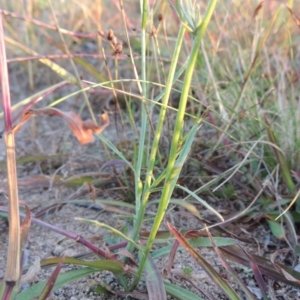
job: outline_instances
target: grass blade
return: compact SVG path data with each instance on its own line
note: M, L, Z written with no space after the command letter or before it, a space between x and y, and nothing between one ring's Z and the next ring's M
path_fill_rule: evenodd
M206 227L206 230L208 234L212 244L214 250L220 259L222 263L222 264L229 274L233 277L234 281L238 283L241 288L244 292L246 296L246 298L252 300L250 299L255 300L255 298L254 296L249 290L245 284L239 277L233 269L224 258L221 252L217 246L216 245L213 238L210 233L208 229Z
M168 294L180 300L192 300L190 299L197 300L204 300L204 299L189 291L181 287L175 285L169 282L164 281L165 288Z
M162 276L160 272L155 264L153 260L149 255L148 257L145 266L145 275L146 283L149 299L150 300L167 300L167 297L164 285Z
M67 284L68 283L84 277L92 273L98 272L96 268L86 267L88 268L83 268L75 270L70 271L59 275L53 287L54 291L59 288ZM42 281L17 295L16 300L30 300L39 296L42 292L47 283L46 279L45 281Z
M48 281L38 299L40 300L44 300L48 297L52 290L56 281L60 271L64 263L64 257L61 257L59 262L54 270L51 275Z
M106 259L108 260L89 261L85 261L70 257L65 257L64 263L66 264L70 264L83 266L88 267L92 267L99 270L104 270L109 271L115 274L122 274L126 272L124 266L121 262L114 260ZM41 267L49 267L59 263L59 262L61 258L59 257L55 257L51 258L45 259L41 261Z
M128 242L133 244L135 247L141 251L142 251L142 247L138 245L135 241L128 237L120 231L108 225L103 223L96 220L93 220L85 219L77 217L77 218L74 219L87 223L92 224L97 226L102 227L118 235Z
M270 142L275 145L277 146L277 147L272 147L277 161L281 168L283 179L285 182L287 186L290 193L293 193L295 188L288 165L282 152L278 150L278 145L277 139L276 138L272 130L271 129L269 121L266 115L264 115L264 119L266 126L266 128Z
M239 297L226 281L220 276L204 258L199 254L197 252L187 240L169 223L167 223L169 229L173 234L175 237L179 242L193 257L203 268L211 279L220 287L222 291L227 294L229 298L233 300L237 300L240 299Z
M213 247L209 238L201 237L200 238L190 239L189 242L192 246L196 248L203 247ZM218 248L219 247L233 245L236 243L234 239L230 238L218 237L214 237L214 240ZM162 247L152 252L151 256L153 257L151 258L158 258L164 255L165 255L169 254L172 248L172 245L167 245L169 246ZM181 250L184 248L180 245L177 249Z
M276 267L269 259L256 255L252 255L252 257L260 268L260 272L264 275L274 280L280 281L293 286L300 287L300 274L296 271L291 268L286 266L282 264L276 263ZM225 257L235 262L243 265L249 267L251 267L248 256L237 246L230 246L221 248L220 249ZM283 276L283 271L291 276L289 277L294 279L292 280L287 279L287 276Z

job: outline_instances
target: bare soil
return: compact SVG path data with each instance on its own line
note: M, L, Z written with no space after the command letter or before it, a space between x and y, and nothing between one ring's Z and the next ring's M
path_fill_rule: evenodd
M89 173L98 171L96 178L100 181L102 175L106 180L111 171L99 172L105 160L103 147L99 141L86 146L80 146L76 140L70 134L68 127L60 120L56 118L33 120L17 135L19 157L24 157L30 155L53 155L60 149L67 149L68 155L57 160L53 159L48 159L21 164L18 170L21 184L20 189L20 201L30 207L33 216L40 215L40 219L48 223L82 236L101 248L105 250L105 240L111 235L106 231L98 227L80 222L74 218L80 217L99 221L119 229L125 226L131 226L132 216L132 210L109 205L101 208L79 207L70 200L78 188L69 188L62 184L57 184L54 180L54 175L59 175L66 179L77 174ZM24 255L24 267L35 264L35 268L22 285L21 289L26 289L30 285L49 278L53 268L38 268L38 261L53 256L64 256L77 257L87 253L87 249L83 246L56 233L33 223L31 227ZM192 291L206 299L228 299L216 287L208 276L197 264L187 251L178 251L170 274L166 277L169 281ZM52 293L50 299L125 299L120 295L100 295L93 289L99 284L104 285L113 292L122 293L121 288L112 274L108 272L98 272L78 281L68 284ZM281 249L287 248L286 244L274 238L266 225L258 223L251 227L229 226L240 239L247 239L249 243L238 242L248 253L257 254L266 257ZM190 213L180 207L167 213L166 219L179 229L203 228L203 224ZM242 292L225 270L220 260L211 248L198 249L202 256L225 278L231 281L233 287L239 291L241 299L245 299ZM277 299L300 299L300 290L280 283L269 281L269 288ZM255 295L257 299L261 299L261 294L251 270L240 265L231 263L233 268ZM6 222L3 218L1 222L0 244L0 280L4 277L6 257L8 227ZM123 201L129 200L116 187L116 182L112 181L112 186L107 185L98 195L101 199ZM166 256L155 262L163 274L170 258ZM108 137L116 136L118 129L113 122L103 134ZM136 299L147 299L147 293L145 285L141 284L138 288L139 295ZM59 204L67 200L68 204L54 210L42 210L54 204ZM3 183L0 204L7 205L7 200ZM38 180L36 185L32 183L34 178L43 175L45 179L43 184ZM152 205L147 212L148 217L155 214L156 205ZM1 156L3 161L5 156L3 143L1 141ZM78 267L68 265L62 269L62 272ZM199 206L202 216L208 216L207 212ZM224 205L215 203L215 207L221 210ZM92 254L83 259L97 259ZM5 183L5 172L2 168L1 175ZM87 193L79 199L90 199ZM34 125L37 130L36 136L31 129ZM40 130L40 126L47 126L48 130ZM144 230L150 230L149 226L145 223ZM190 274L186 275L186 270L190 270ZM293 261L294 266L300 263ZM167 229L164 223L162 229ZM28 180L28 186L24 180Z

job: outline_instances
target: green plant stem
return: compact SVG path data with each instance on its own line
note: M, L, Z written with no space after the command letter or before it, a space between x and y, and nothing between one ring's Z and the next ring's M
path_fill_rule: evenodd
M141 49L142 81L142 90L143 98L141 112L141 132L139 141L137 162L135 168L136 171L135 180L136 208L135 219L135 223L134 227L136 227L138 216L139 216L142 204L141 203L141 197L143 188L142 183L140 178L141 176L141 172L143 160L145 153L144 151L145 147L145 139L148 126L147 119L146 100L145 102L147 90L146 75L146 31L148 11L147 10L147 1L143 0L142 7L142 19L141 42Z
M166 211L178 177L182 167L182 164L177 166L176 163L177 154L179 149L181 133L184 122L184 118L188 97L193 74L202 38L205 32L217 2L217 0L211 0L206 11L206 13L202 23L195 31L195 37L188 63L187 69L185 75L178 111L176 119L174 131L166 174L165 183L162 192L161 200L158 209L147 243L145 250L145 254L141 259L138 271L130 289L133 290L139 281L146 261L151 249L157 233Z
M181 25L177 39L173 56L165 89L160 112L158 123L154 137L153 143L152 144L149 162L148 170L145 183L149 185L145 187L145 190L149 189L155 163L155 160L162 132L163 132L163 126L167 109L168 102L169 100L175 74L176 68L178 61L180 52L184 38L185 31L185 27ZM142 199L147 202L148 198Z
M180 52L184 38L185 30L184 26L181 26L178 36L173 57L171 64L168 78L161 107L158 124L155 133L150 155L146 178L145 181L144 193L142 198L142 202L140 208L138 212L136 221L133 232L132 239L135 240L138 236L141 227L145 212L147 202L150 195L151 177L152 179L156 155L157 154L158 146L161 135L166 113L168 103L172 87L173 81ZM128 243L128 251L131 252L133 245Z

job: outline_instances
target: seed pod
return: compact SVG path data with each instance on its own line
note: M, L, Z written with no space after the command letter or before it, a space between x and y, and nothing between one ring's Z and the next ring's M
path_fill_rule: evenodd
M115 46L118 44L118 43L117 39L114 35L111 41L112 45Z
M107 39L110 41L114 39L115 37L113 31L110 29L107 34Z
M116 45L114 53L116 55L122 54L123 50L123 46L121 42L120 42Z

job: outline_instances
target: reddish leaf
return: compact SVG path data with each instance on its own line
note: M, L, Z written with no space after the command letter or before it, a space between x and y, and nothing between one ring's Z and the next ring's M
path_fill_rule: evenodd
M180 245L178 240L175 240L175 241L172 247L169 255L169 259L167 267L167 269L166 269L169 275L171 273L172 265L173 267L173 262L175 258L176 252L179 246ZM185 238L196 238L200 236L207 236L207 234L206 232L202 232L195 230L188 230L184 235Z
M230 285L222 278L206 260L198 253L184 237L181 233L175 229L168 221L167 225L169 229L181 245L183 247L188 251L197 262L205 271L212 281L216 283L222 291L228 295L230 299L238 299L237 295Z
M92 183L88 182L85 182L85 185L88 191L89 194L90 192L90 195L91 201L92 199L94 203L95 202L97 194L96 188L94 187Z
M175 258L176 252L180 244L179 244L178 240L175 240L175 241L172 247L170 252L169 257L167 268L168 275L169 273L170 275L171 271L173 264Z
M249 290L246 285L236 273L230 265L226 260L222 254L220 250L216 245L214 240L210 232L206 226L206 230L212 244L214 250L218 256L223 266L227 271L233 278L237 284L241 287L244 292L247 299L251 299L253 300L255 299L253 295Z
M299 287L300 285L300 273L296 271L291 268L278 263L273 263L267 258L256 255L250 255L260 269L261 274L265 275L274 280L280 281L294 286ZM249 262L249 258L242 249L236 246L227 246L225 247L221 247L219 248L225 257L233 261L241 264L245 266L251 267L251 262ZM285 274L283 277L283 270L285 271L284 274L288 273L290 277L295 279L289 280Z
M56 281L60 271L64 263L65 257L62 257L57 265L55 269L52 273L43 291L39 297L39 300L47 299L47 298L51 292Z
M250 265L255 277L257 283L263 296L263 297L267 298L267 287L265 282L261 273L261 271L257 263L253 257L245 250L241 247L240 247L241 249L246 255L249 259L249 261Z
M18 132L23 125L31 118L34 116L31 114L29 114L25 112L21 118L20 122L16 125L15 125L13 129L14 133Z

